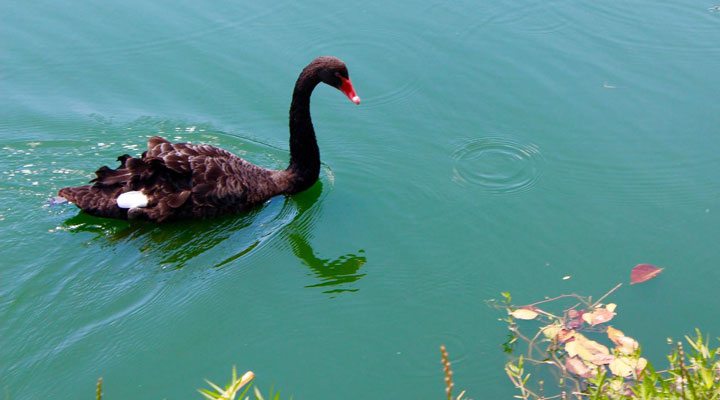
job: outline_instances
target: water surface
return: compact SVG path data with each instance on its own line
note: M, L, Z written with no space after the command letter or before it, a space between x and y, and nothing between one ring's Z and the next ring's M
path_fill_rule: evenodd
M662 364L666 336L680 337L697 326L717 337L720 327L716 290L720 260L716 242L720 229L720 104L720 15L712 2L613 2L529 1L330 4L282 1L267 5L222 1L212 3L115 1L63 3L36 0L2 4L0 14L0 391L4 398L79 398L92 396L96 377L103 376L108 399L191 398L205 377L223 382L233 365L256 372L261 387L275 386L298 398L426 398L443 396L438 346L445 342L454 362L456 383L475 398L510 398L513 392L502 371L504 333L496 312L482 302L507 290L520 302L573 291L598 295L627 278L631 267L645 261L667 269L653 282L620 290L613 299L619 306L618 326L641 342L650 359ZM272 200L248 214L206 221L156 225L105 220L81 214L72 207L47 205L60 187L85 183L99 165L114 165L117 155L141 153L149 136L220 145L258 164L282 169L287 161L287 110L294 81L306 62L325 53L344 58L363 104L357 108L332 88L320 86L313 96L313 115L324 164L320 183L304 194Z

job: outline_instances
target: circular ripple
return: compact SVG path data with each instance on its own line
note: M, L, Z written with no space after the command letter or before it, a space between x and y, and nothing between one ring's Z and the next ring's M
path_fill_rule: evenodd
M452 155L454 161L453 180L459 184L479 187L490 193L502 194L519 192L530 188L538 181L541 170L542 157L538 147L532 144L521 144L506 138L492 137L488 137L465 141Z

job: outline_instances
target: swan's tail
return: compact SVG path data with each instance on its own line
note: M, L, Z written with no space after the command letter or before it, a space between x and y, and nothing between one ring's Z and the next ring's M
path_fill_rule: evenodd
M127 210L118 207L115 199L123 190L130 177L130 173L126 167L126 163L130 156L124 155L117 158L121 165L116 169L112 169L106 166L102 167L96 171L96 178L91 181L94 185L87 185L76 187L69 187L63 188L59 191L58 195L66 199L88 213L99 216L117 218L127 218Z
M109 190L90 185L75 187L68 187L60 189L58 194L84 211L90 214L98 216L116 218L127 218L127 209L119 208L115 200L121 189Z
M96 171L96 178L91 181L92 185L62 188L58 194L88 213L98 216L124 219L131 218L144 218L160 222L178 215L190 196L190 175L177 172L168 168L163 159L154 157L137 158L124 155L118 158L121 164L116 170L105 166Z

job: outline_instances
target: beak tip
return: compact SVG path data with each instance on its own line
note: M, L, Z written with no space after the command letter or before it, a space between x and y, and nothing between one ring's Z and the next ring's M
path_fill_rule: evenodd
M359 97L359 96L355 95L357 96L352 97L351 100L354 104L359 105L361 101Z

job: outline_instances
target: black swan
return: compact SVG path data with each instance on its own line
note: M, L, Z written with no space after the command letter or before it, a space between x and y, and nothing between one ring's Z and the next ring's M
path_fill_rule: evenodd
M115 170L105 166L97 170L91 185L62 188L58 194L88 213L96 216L127 219L141 218L159 222L173 219L210 217L246 210L276 195L298 193L312 186L318 180L320 168L320 156L310 113L310 97L315 87L321 82L339 89L355 104L361 103L350 81L345 63L334 57L324 56L315 59L303 69L298 78L293 91L289 122L290 138L290 164L285 170L271 170L254 165L222 149L211 146L182 143L175 144L156 136L149 139L147 150L138 158L125 155L119 157L120 166Z

